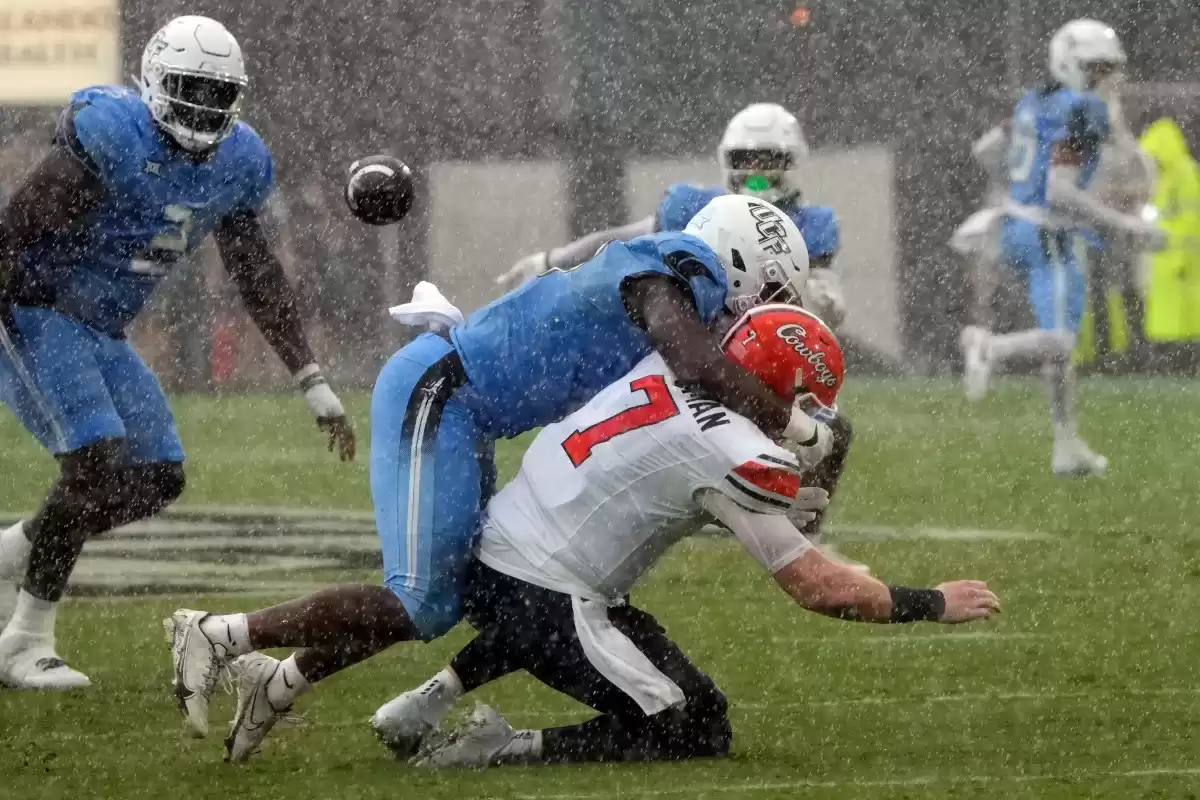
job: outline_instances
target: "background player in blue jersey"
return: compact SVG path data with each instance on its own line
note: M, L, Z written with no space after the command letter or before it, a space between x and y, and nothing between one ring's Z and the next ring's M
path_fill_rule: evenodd
M839 247L839 229L832 207L805 204L799 180L799 166L809 151L797 119L779 104L755 103L741 110L729 121L718 147L718 158L724 177L724 186L673 185L668 188L655 214L627 225L590 234L564 246L526 256L496 281L507 288L552 269L568 269L590 258L607 241L624 240L656 231L681 230L711 199L730 193L765 199L782 209L800 230L808 248L811 270L803 292L803 304L835 329L845 316L845 304L833 262ZM830 455L805 479L833 494L843 471L852 438L850 421L842 414L833 423L835 439ZM796 524L815 543L821 544L821 526L825 515L822 511L814 521ZM830 544L821 546L828 557L866 569L840 555Z
M77 92L62 115L51 153L31 171L0 214L0 399L58 460L61 473L34 517L0 533L0 595L9 602L12 583L24 577L13 614L0 637L0 682L18 687L61 689L87 685L88 679L57 657L54 641L55 609L87 537L156 513L179 496L184 486L183 452L170 409L157 380L127 342L123 331L176 262L211 232L250 315L305 391L306 400L344 459L354 457L354 435L341 404L323 378L307 342L289 283L269 248L256 216L272 188L273 168L270 152L254 130L238 119L241 94L247 82L240 46L218 22L202 17L180 17L157 32L143 52L140 94L120 86L94 87Z
M814 465L828 453L832 432L723 356L712 328L726 309L736 313L770 298L794 301L809 271L803 238L788 216L764 201L728 194L705 206L682 233L661 233L610 244L576 270L549 272L481 309L444 334L426 333L399 351L382 370L372 396L371 486L383 556L385 586L344 585L252 614L216 615L180 609L166 624L174 639L173 658L178 690L194 730L207 731L207 699L223 662L239 655L239 704L232 734L226 742L230 761L247 759L279 717L308 686L401 640L436 638L460 620L459 594L480 516L494 488L493 443L564 418L652 352L660 353L681 384L696 388L752 420L776 439L790 441L803 464ZM649 424L658 412L650 396L618 425ZM282 662L252 651L279 646L306 647ZM478 652L481 676L497 661ZM597 427L586 434L599 441L616 433Z
M966 382L972 396L982 395L994 363L1019 355L1041 357L1050 389L1053 438L1052 469L1057 475L1103 474L1108 462L1085 444L1074 425L1074 372L1070 361L1086 298L1082 238L1094 239L1097 227L1121 230L1141 239L1146 247L1161 247L1162 235L1157 226L1104 205L1089 189L1111 129L1110 109L1104 98L1127 58L1113 29L1095 20L1082 19L1066 24L1051 38L1049 64L1051 77L1028 91L1017 104L1011 123L1008 170L1009 194L1000 240L1002 261L1025 278L1038 329L995 336L978 326L964 330L962 340L966 364Z

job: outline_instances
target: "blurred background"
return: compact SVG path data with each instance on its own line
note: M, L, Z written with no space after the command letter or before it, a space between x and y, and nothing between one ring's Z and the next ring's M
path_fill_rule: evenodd
M518 0L245 3L233 0L5 0L0 11L0 199L47 144L60 106L72 89L136 75L143 44L157 27L179 13L200 13L220 19L242 42L252 79L245 115L275 151L278 179L269 219L281 258L299 288L315 347L339 383L369 387L382 361L409 336L385 314L424 277L468 311L494 296L493 278L522 255L649 213L669 182L716 180L715 146L730 115L752 101L778 101L798 116L814 153L804 168L806 198L835 207L842 224L841 270L850 309L843 331L857 369L934 374L957 369L957 337L974 301L970 269L947 245L954 228L981 202L986 178L971 161L971 141L1007 116L1021 91L1042 75L1049 35L1070 18L1093 15L1115 26L1129 53L1124 107L1134 135L1161 116L1175 119L1194 148L1200 135L1200 5L1190 0L1133 3L1023 0L971 5L957 0L693 0L689 2ZM212 246L205 246L166 282L134 334L139 347L170 389L195 391L282 387L286 377L243 313ZM1172 287L1139 288L1134 263L1094 269L1092 336L1078 358L1085 368L1103 372L1193 369L1193 333L1147 336L1140 309L1148 292L1172 292ZM397 227L373 229L351 220L340 196L345 167L357 156L384 150L414 167L420 194L416 212ZM1003 328L1023 325L1023 296L1002 290L987 300Z

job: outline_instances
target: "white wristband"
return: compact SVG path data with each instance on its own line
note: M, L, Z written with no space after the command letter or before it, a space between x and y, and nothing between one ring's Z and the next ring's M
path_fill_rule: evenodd
M321 373L320 365L314 362L301 368L293 376L297 383L302 385L308 378Z
M810 442L817 434L817 422L810 417L800 408L793 406L790 419L783 433L783 439L797 443Z

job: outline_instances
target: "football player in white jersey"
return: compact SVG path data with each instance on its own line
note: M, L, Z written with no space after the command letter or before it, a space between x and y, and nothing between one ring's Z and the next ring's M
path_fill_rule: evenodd
M748 420L707 399L681 389L657 353L563 421L543 428L526 453L518 476L491 500L463 600L467 618L479 633L468 648L490 652L492 675L456 671L457 660L428 682L381 707L371 724L396 755L408 755L427 742L418 763L424 766L488 766L493 764L673 760L727 755L732 735L725 698L711 679L690 662L651 615L629 605L628 593L669 547L709 515L723 522L785 592L804 608L846 620L896 624L921 620L956 623L986 618L999 610L999 601L982 581L953 581L928 590L888 585L825 558L787 518L797 507L810 516L828 501L823 489L803 486L796 456L769 439ZM722 347L730 358L768 383L779 395L821 416L832 415L844 374L841 352L834 336L819 319L797 307L777 304L750 309L727 333ZM464 732L440 742L429 735L461 696L495 676L520 669L600 712L582 725L516 732L495 712L482 706Z

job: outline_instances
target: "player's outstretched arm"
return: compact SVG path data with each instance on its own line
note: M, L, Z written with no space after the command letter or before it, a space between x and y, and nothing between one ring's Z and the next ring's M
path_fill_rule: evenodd
M336 449L341 460L353 460L356 447L353 427L340 401L331 389L317 364L304 331L293 288L277 258L273 254L256 214L248 210L226 217L214 235L224 264L240 293L250 317L299 383L309 407L317 418L318 426L329 435L329 450Z
M1086 147L1098 147L1068 141L1057 144L1052 154L1047 179L1047 200L1052 209L1081 224L1104 226L1124 231L1142 239L1144 248L1154 250L1161 249L1166 243L1165 235L1157 225L1105 205L1094 193L1080 187L1080 173L1084 160Z
M693 388L750 420L773 440L784 439L795 444L805 469L814 466L828 454L832 441L832 433L827 425L811 419L800 409L788 404L763 382L724 356L714 335L703 323L687 293L666 277L644 276L625 287L624 301L633 321L645 330L682 387Z
M888 585L848 567L832 562L812 546L783 514L756 513L743 508L731 498L714 490L707 490L699 499L702 507L728 527L748 551L774 578L777 584L800 605L808 610L845 620L879 623L931 621L953 624L985 618L1000 611L999 601L984 582L971 580L947 582L930 590ZM798 499L798 503L814 503L807 495Z
M88 214L104 196L105 189L99 177L68 145L59 141L23 180L0 211L0 296L9 290L9 273L15 259L42 237L70 229Z
M601 247L611 241L622 241L654 233L657 224L653 215L635 222L589 234L560 247L526 256L495 280L506 291L512 290L526 281L552 270L567 270L575 268L593 257Z

